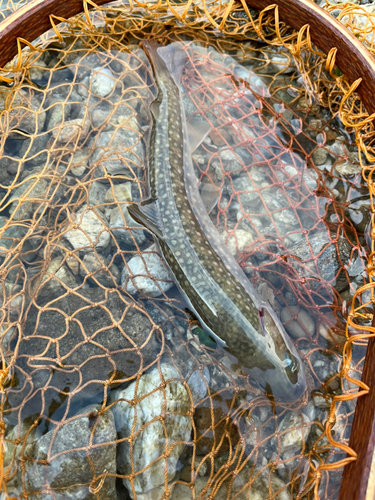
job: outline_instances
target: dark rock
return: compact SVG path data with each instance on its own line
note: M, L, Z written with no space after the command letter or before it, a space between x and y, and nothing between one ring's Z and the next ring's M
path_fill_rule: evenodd
M156 331L151 334L152 324L147 315L116 290L106 291L99 288L81 290L52 301L53 296L39 298L37 305L32 305L25 317L24 334L19 343L18 358L13 379L13 387L9 388L8 403L15 410L21 404L23 417L41 414L51 417L62 414L68 404L76 411L90 402L103 402L106 382L111 379L112 385L119 379L124 382L138 372L147 368L157 357L160 347L156 339ZM13 411L7 418L17 418L17 411ZM113 326L114 322L118 322L118 326Z

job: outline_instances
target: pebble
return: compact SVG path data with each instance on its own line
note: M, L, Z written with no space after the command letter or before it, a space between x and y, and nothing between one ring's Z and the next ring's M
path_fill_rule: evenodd
M48 181L44 178L39 178L34 175L30 175L23 180L13 191L13 193L9 200L11 204L9 212L15 220L32 218L33 216L45 199L46 192L48 191Z
M140 255L132 257L123 270L121 276L121 286L129 293L134 295L139 292L142 292L149 296L156 297L166 292L173 287L174 283L160 257L155 245L153 245Z
M88 118L80 118L66 121L58 128L52 129L52 136L60 143L67 143L76 140L80 141L86 138L90 129L91 123Z
M184 449L184 442L189 441L192 428L192 418L188 413L190 409L190 400L188 392L181 380L178 372L173 366L161 363L160 368L165 384L163 385L158 366L142 375L139 379L124 389L120 388L111 392L110 399L117 429L120 439L124 439L132 435L132 449L127 441L119 442L118 447L118 468L120 473L128 475L135 472L135 476L132 483L127 479L123 479L124 484L127 488L132 499L134 498L133 487L138 499L149 500L162 497L164 493L165 472L169 482L174 478L179 457ZM166 451L169 457L159 459ZM168 438L168 448L166 448L166 434ZM134 401L134 406L130 403Z
M338 292L343 291L348 285L348 281L344 272L338 272L343 269L341 262L348 264L351 251L351 247L346 238L338 237L337 244L325 228L308 237L309 243L308 245L305 237L290 248L290 252L299 258L305 264L301 265L296 259L291 264L297 271L301 277L311 278L311 277L316 279L308 279L304 287L308 286L311 290L316 290L324 284L335 287ZM337 249L340 255L341 263L338 258ZM311 258L317 256L317 262Z
M332 329L321 323L320 323L318 327L319 336L320 334L328 343L336 345L338 344L342 344L346 342L346 338L345 334L339 335L332 330Z
M122 206L121 208L115 207L110 212L109 226L117 242L122 243L128 246L137 248L147 240L144 231L144 226L136 222L130 215L126 206Z
M235 230L233 235L229 236L226 242L226 245L232 255L237 258L251 243L253 243L254 239L251 233L247 231L240 229Z
M133 118L126 129L119 128L114 131L102 131L90 142L89 147L95 148L90 158L90 167L95 169L95 177L100 179L101 182L108 182L105 176L107 174L111 176L129 176L134 177L134 169L144 166L144 157L145 153L142 138L143 133L139 131L136 121Z
M362 169L360 164L355 164L347 160L344 161L339 163L335 164L335 169L338 174L342 176L348 176L355 175L360 173Z
M296 71L296 67L292 56L290 52L283 48L273 48L272 53L271 50L268 50L259 58L263 60L256 65L262 67L257 69L257 73L274 74L279 73L288 74L292 73Z
M234 473L226 472L228 479L218 486L214 480L210 483L210 477L206 476L202 477L198 475L195 479L194 484L194 497L192 491L188 485L176 484L171 496L171 500L193 500L193 498L215 498L215 500L226 500L234 498L237 500L264 500L269 498L271 490L273 500L291 500L291 495L283 480L279 478L276 472L269 474L267 466L261 470L259 468L251 469L250 465L246 465ZM247 486L250 477L252 478L251 485Z
M281 311L281 319L287 332L295 339L313 337L315 333L315 323L314 321L305 309L301 308L298 306L290 306L284 307ZM292 320L296 316L298 317Z
M96 255L93 253L85 253L80 269L80 275L84 278L89 273L91 274L90 279L98 286L96 282L98 282L105 287L110 288L116 287L120 279L120 269L108 259L100 255Z
M91 77L91 91L95 94L101 97L105 97L109 95L113 90L116 84L116 81L111 70L108 68L94 67Z
M109 245L111 238L110 234L108 231L108 225L103 216L98 216L96 212L85 207L70 216L72 223L68 223L67 230L64 234L65 239L71 244L74 249L78 249L85 252L91 252L94 246L97 251L101 251ZM79 227L72 227L73 224Z
M45 272L40 283L37 279L32 290L38 290L39 297L61 295L66 292L67 289L74 289L78 287L79 283L74 275L70 270L67 265L63 264L63 257L57 257L51 261Z
M310 420L306 414L302 413L292 413L284 418L280 424L279 428L279 432L281 443L281 452L296 453L300 452L304 444L307 440L310 434L311 426L309 426Z
M89 159L91 152L88 150L82 150L80 149L74 153L70 166L70 172L75 176L79 177L83 176L86 172L89 166Z
M202 371L198 370L194 371L187 381L191 392L192 398L192 403L196 406L200 401L204 399L207 393L207 387L210 383L210 374L209 370L207 366L205 366Z
M328 157L328 153L326 149L322 148L317 148L312 154L312 158L314 165L319 166L324 165L326 162Z
M23 471L21 467L21 460L19 460L17 474L13 479L10 486L30 497L34 496L33 492L45 490L46 484L50 490L50 495L56 499L69 498L91 498L90 485L94 479L105 471L107 475L100 490L100 499L107 500L116 498L115 478L116 472L116 431L112 412L108 408L100 417L88 418L92 414L97 415L100 406L91 405L85 408L72 419L53 428L48 432L26 446L23 452ZM48 456L48 464L44 463Z
M3 228L8 223L8 227L0 236L0 256L5 255L8 250L26 235L27 230L22 224L18 225L14 222L10 222L6 217L0 216L0 229Z

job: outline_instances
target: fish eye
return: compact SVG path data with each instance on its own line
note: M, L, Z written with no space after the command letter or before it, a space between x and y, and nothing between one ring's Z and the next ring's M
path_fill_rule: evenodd
M298 381L298 364L296 360L292 354L288 354L285 359L287 363L286 368L285 366L286 373L290 381L295 385Z

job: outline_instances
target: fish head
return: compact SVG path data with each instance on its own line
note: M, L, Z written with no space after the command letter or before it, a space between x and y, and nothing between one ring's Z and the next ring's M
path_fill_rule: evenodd
M263 371L260 377L262 386L266 391L271 393L274 397L283 401L297 401L302 397L306 390L306 378L305 373L301 359L293 343L284 328L280 320L271 307L267 304L263 304L259 309L260 323L269 352L273 354L267 358L271 361L272 367Z

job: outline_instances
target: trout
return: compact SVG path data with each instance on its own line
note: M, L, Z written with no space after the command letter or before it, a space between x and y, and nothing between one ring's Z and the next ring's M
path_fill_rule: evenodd
M266 392L283 401L296 401L303 395L306 389L306 380L301 360L291 340L286 333L282 324L270 305L261 298L225 245L220 235L211 221L200 194L191 156L195 146L208 133L206 121L195 121L189 133L180 88L181 74L186 61L186 52L178 41L162 48L149 40L142 44L152 67L157 87L157 99L151 104L152 124L148 170L149 198L128 207L130 214L136 222L140 223L154 235L162 256L186 302L205 330L226 350L235 357L243 370Z

